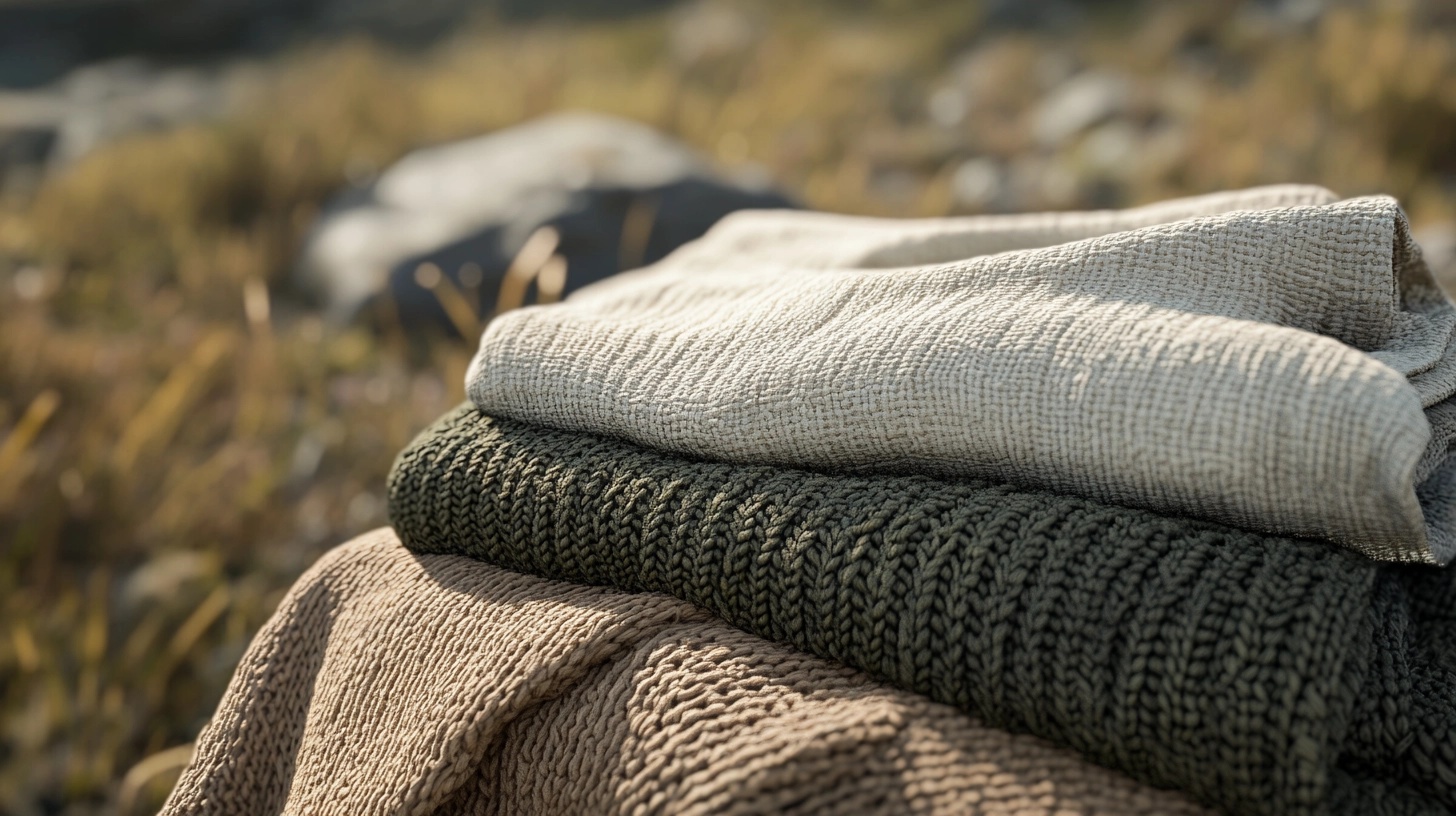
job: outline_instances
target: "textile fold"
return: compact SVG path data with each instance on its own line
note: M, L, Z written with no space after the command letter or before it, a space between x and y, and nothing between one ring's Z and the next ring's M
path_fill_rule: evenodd
M1446 563L1456 552L1456 460L1449 455L1456 432L1456 311L1434 283L1396 201L1380 196L1337 201L1322 188L1284 186L1184 200L1119 212L906 221L773 212L730 217L702 238L654 266L582 290L561 304L516 310L490 323L467 375L467 394L484 412L542 425L618 437L655 448L734 463L988 479L1278 534L1325 539L1383 560Z
M988 728L948 707L873 682L863 674L747 635L674 598L543 581L456 556L412 556L384 529L332 550L298 582L249 649L164 814L689 814L756 813L1093 814L1206 814L1183 795L1141 785L1040 740Z
M299 580L247 652L164 813L1050 813L1455 814L1456 798L1456 576L1437 567L1456 556L1456 309L1434 283L1397 202L1382 195L1341 201L1320 187L1279 185L1118 211L897 221L810 213L744 212L655 265L581 290L560 304L514 310L490 322L466 376L467 398L400 452L387 483L391 526L332 550Z
M920 476L834 476L793 469L715 463L646 449L624 441L492 418L467 403L420 436L398 459L389 483L390 519L406 546L418 552L459 554L554 579L674 595L756 634L860 669L1012 731L1038 735L1150 784L1186 790L1204 804L1240 813L1442 813L1456 805L1456 638L1456 611L1449 572L1381 563L1321 543L1261 536L1206 523L971 480L948 482Z

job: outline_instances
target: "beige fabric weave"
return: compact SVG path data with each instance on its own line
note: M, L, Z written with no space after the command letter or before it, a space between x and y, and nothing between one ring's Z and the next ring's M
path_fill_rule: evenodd
M948 707L874 683L863 675L740 632L673 598L543 581L457 556L411 556L386 529L336 548L302 577L251 646L165 810L166 814L450 814L776 813L1205 814L1181 794L1145 787L1036 739L987 728Z
M946 218L902 219L847 216L813 211L744 210L730 215L716 225L709 241L690 246L682 254L731 254L738 258L789 259L797 266L889 268L941 263L1009 251L1039 248L1192 218L1236 211L1330 204L1340 200L1333 192L1315 185L1274 185L1265 187L1177 199L1124 210L1058 212Z
M467 394L485 412L562 428L617 436L660 449L723 460L847 471L909 471L988 478L1168 513L1206 518L1258 531L1328 539L1381 559L1444 563L1456 552L1456 473L1448 450L1456 430L1456 356L1451 349L1456 312L1431 279L1396 201L1384 196L1336 202L1321 188L1284 186L1178 201L1124 212L905 221L784 213L738 214L656 266L582 290L563 304L512 311L488 326L467 377Z

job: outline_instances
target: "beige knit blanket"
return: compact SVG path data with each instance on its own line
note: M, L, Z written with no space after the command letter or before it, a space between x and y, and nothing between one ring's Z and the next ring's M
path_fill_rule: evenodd
M544 581L457 556L412 556L388 530L378 530L331 551L298 581L246 653L164 814L718 814L723 813L1204 814L1181 794L1145 787L1039 740L987 728L950 708L876 683L861 674L743 633L674 598Z
M732 215L703 238L654 266L583 290L563 304L513 311L488 326L467 377L468 396L487 413L561 428L615 436L669 451L727 461L843 471L906 471L997 480L1274 533L1328 539L1381 559L1445 563L1456 551L1456 467L1448 452L1456 430L1456 354L1450 353L1456 312L1434 284L1395 200L1383 196L1340 201L1322 188L1283 186L1188 199L1129 211L906 221L778 212Z

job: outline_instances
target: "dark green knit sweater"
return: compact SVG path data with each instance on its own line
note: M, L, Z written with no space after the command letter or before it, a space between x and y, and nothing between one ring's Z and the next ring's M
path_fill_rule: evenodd
M1456 806L1456 597L1447 572L1379 564L1328 545L1267 537L1012 487L911 477L851 477L694 461L617 441L488 418L467 404L445 416L399 456L389 486L391 520L406 545L419 552L459 553L546 577L676 595L753 632L862 669L1011 730L1037 734L1153 784L1182 788L1207 804L1236 812L1440 813Z

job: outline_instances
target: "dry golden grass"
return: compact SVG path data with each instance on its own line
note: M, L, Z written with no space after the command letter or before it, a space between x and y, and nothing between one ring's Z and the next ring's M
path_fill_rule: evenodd
M322 200L360 168L381 167L414 146L470 135L558 108L588 108L632 116L676 134L727 163L753 161L816 208L928 216L951 210L950 177L960 159L980 152L1012 158L1025 148L1036 58L1057 47L1144 79L1151 96L1173 74L1190 98L1183 152L1141 161L1126 174L1126 203L1186 192L1293 179L1320 182L1348 194L1380 190L1401 194L1417 220L1456 217L1456 201L1442 180L1456 172L1456 61L1450 31L1428 31L1399 8L1337 12L1310 33L1276 40L1249 27L1225 4L1197 4L1099 24L1094 35L1071 46L1028 35L990 38L979 101L963 125L949 132L926 121L924 101L976 21L959 10L926 11L907 19L866 12L850 18L752 7L763 30L756 47L684 64L669 58L663 18L583 25L481 26L422 56L404 57L366 43L346 43L294 55L276 70L254 106L221 123L138 138L100 151L46 184L32 203L0 210L0 746L0 811L16 813L154 810L165 794L247 642L291 581L326 547L383 522L382 485L391 459L416 431L460 399L467 348L330 327L280 297L291 257ZM1243 79L1180 66L1176 45L1196 34L1238 59Z

